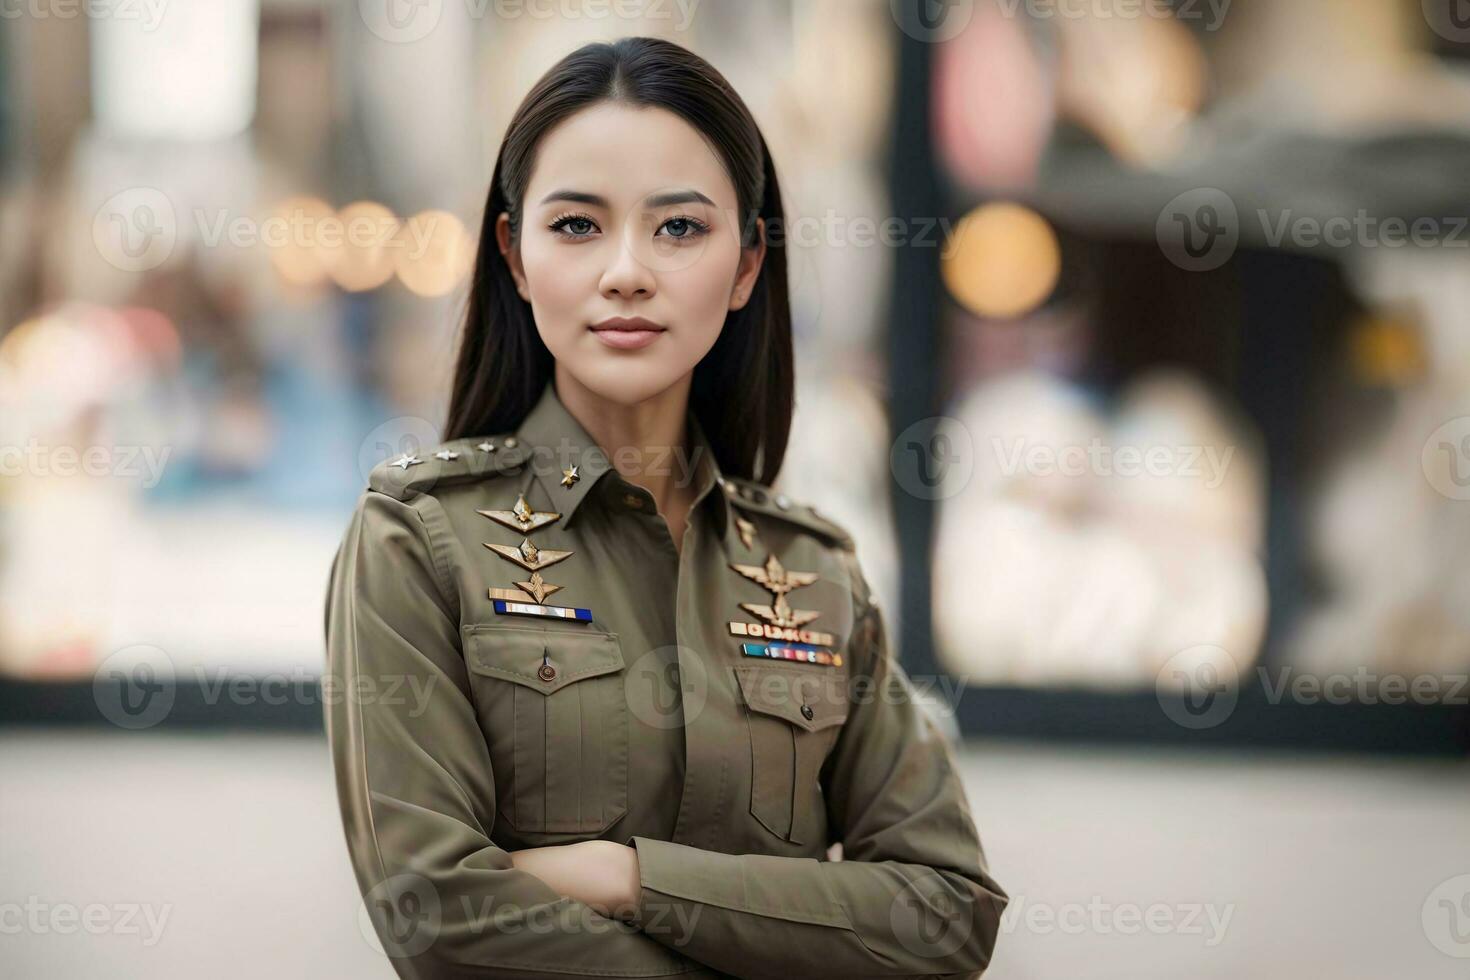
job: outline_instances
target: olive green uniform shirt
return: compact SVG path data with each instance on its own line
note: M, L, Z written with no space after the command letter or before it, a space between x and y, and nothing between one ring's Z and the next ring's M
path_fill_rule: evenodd
M636 462L695 482L698 492L679 554L649 492L622 477L548 385L516 433L460 440L381 464L372 473L332 566L326 610L326 721L350 855L376 935L404 977L974 977L988 964L1007 896L991 877L949 747L888 649L883 621L844 528L758 483L722 475L694 414L688 416L692 454ZM600 838L636 846L642 888L631 923L605 917L512 865L508 851ZM529 604L590 610L591 621L497 612L493 589ZM560 515L525 533L480 512L513 510L521 495L532 511ZM536 556L541 587L561 586L535 603L533 572L486 545ZM805 623L760 635L773 614ZM807 581L778 595L758 578ZM842 860L827 860L834 841L842 841Z

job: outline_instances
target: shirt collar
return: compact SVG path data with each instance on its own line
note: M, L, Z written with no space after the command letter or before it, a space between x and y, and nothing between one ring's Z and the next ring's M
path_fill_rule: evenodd
M564 522L570 524L578 508L604 476L611 472L618 477L608 457L560 400L552 380L548 379L540 396L518 429L518 437L529 453L527 462L555 510L561 514ZM732 486L724 477L707 436L691 407L685 415L691 456L684 460L672 455L668 462L678 477L691 459L694 463L696 492L694 510L704 507L714 520L717 535L723 542L730 522L728 494ZM569 486L562 485L567 472L575 464L577 479ZM705 497L714 497L713 503L706 503Z

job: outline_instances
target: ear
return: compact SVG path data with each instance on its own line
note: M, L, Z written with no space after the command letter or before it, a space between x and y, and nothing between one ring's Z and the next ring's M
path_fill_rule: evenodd
M518 248L512 245L509 215L502 211L496 221L496 238L499 249L506 262L519 294L528 303L530 298L520 254Z
M732 286L729 310L741 310L748 302L761 269L766 251L764 218L757 218L757 245L741 248L736 277Z

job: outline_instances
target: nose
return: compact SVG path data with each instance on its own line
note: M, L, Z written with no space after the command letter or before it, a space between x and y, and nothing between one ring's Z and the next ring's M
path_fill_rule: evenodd
M605 271L600 282L601 293L606 297L648 297L656 293L656 281L651 269L643 263L625 238L616 248L612 262Z

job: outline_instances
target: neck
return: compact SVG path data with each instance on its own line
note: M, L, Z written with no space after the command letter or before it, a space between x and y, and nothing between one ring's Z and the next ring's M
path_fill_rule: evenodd
M692 374L688 374L669 387L641 401L627 404L613 401L582 385L558 364L554 368L555 391L565 407L605 453L614 468L626 481L646 488L652 496L660 512L667 514L693 496L695 463L689 447L686 420Z

